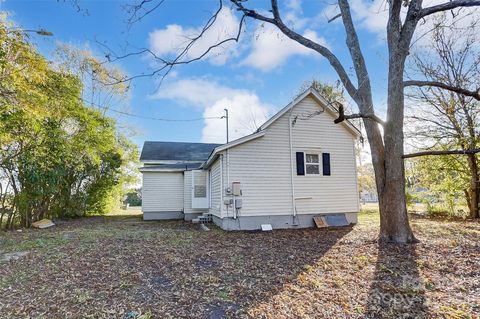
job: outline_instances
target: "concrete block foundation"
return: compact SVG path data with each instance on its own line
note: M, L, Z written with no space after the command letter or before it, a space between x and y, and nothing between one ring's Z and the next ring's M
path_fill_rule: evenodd
M312 217L328 215L326 214L302 214L295 217L291 215L286 215L274 216L270 215L266 216L239 216L235 219L231 218L220 218L217 216L213 216L213 221L216 225L225 230L260 230L262 224L271 224L273 229L286 229L307 228L316 227ZM353 212L354 213L345 213L347 221L351 224L355 224L358 222L357 213ZM337 214L327 214L330 215L339 215Z

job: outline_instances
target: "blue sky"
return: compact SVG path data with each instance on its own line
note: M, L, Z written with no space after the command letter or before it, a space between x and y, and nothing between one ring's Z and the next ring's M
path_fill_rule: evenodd
M241 38L240 43L227 46L199 62L175 68L158 88L158 79L150 77L134 80L128 112L149 117L177 119L188 119L221 116L225 107L229 108L231 117L230 135L234 138L248 133L292 99L304 82L313 78L332 83L337 80L337 76L325 60L317 54L284 38L268 25L261 26L255 21L247 20L247 27ZM9 11L14 22L24 29L44 28L54 33L53 37L31 37L41 53L49 58L57 42L68 43L83 48L89 48L101 58L105 51L95 41L103 42L120 54L132 51L136 48L150 48L160 55L170 57L184 42L182 36L193 36L219 5L217 1L182 1L166 0L157 10L129 28L125 21L129 15L125 10L126 1L79 1L81 12L68 2L7 0L0 3L1 9ZM374 87L375 106L381 109L385 103L387 58L384 43L384 31L385 13L383 1L371 1L353 0L352 8ZM339 22L326 23L338 10L333 6L326 6L323 1L292 0L282 2L281 10L285 20L299 32L328 46L350 68L349 58L342 26ZM135 118L109 113L123 125L127 124L137 131L131 139L140 146L146 140L206 142L222 142L225 138L224 120L215 119L186 122L165 122ZM205 40L192 50L192 57L219 37L236 31L238 19L237 12L230 10L229 4L225 1L225 8L215 26ZM146 72L155 64L148 56L137 56L116 62L127 74L134 75ZM267 7L263 1L249 1L251 7L262 10Z

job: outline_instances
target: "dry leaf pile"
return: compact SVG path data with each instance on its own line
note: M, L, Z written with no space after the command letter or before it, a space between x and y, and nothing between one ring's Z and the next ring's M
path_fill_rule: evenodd
M376 240L379 219L371 213L360 216L360 224L352 228L332 229L276 230L268 233L254 232L225 232L212 226L210 232L201 231L198 226L185 222L146 222L130 218L96 217L61 222L50 229L0 233L0 256L20 251L26 253L19 258L0 262L0 318L127 318L131 319L166 318L450 318L477 318L480 311L480 223L414 219L412 223L420 243L415 245L379 245Z

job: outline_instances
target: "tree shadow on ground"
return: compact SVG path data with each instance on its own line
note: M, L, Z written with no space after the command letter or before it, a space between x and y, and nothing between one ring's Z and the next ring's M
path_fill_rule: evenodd
M206 236L196 236L188 243L183 244L175 250L175 255L181 262L174 265L167 263L143 263L143 273L147 281L158 276L167 276L170 284L169 289L142 289L134 293L139 295L142 303L150 305L162 300L167 313L174 313L176 317L201 318L213 319L247 317L252 306L261 303L282 291L288 284L297 279L300 274L320 260L330 249L352 230L351 226L346 228L330 229L282 230L270 233L254 232L230 232L216 231L204 233ZM183 298L177 299L175 304L166 304L164 300L175 300L180 290L183 295L188 296L187 300ZM169 260L176 257L169 255Z
M366 307L365 318L401 318L405 319L410 318L424 318L428 317L428 310L425 304L425 292L426 286L418 270L416 248L415 244L403 245L388 243L379 243L378 250L378 254L373 282L370 290Z
M52 317L60 317L68 310L72 315L87 314L97 318L117 317L122 319L125 314L133 311L152 314L152 318L233 318L260 317L249 313L252 306L265 302L282 291L308 268L314 265L350 232L353 228L321 229L278 230L272 232L224 232L213 227L209 232L200 231L198 225L176 221L158 223L120 224L115 222L122 218L84 218L51 230L52 235L62 236L65 230L74 229L78 234L74 239L43 252L36 253L7 269L0 269L0 275L13 280L21 273L27 278L36 278L17 283L14 288L16 294L24 296L24 300L50 300L44 303L20 303L20 299L9 299L4 310L5 314L26 314L33 318L46 313ZM40 277L32 270L42 269Z

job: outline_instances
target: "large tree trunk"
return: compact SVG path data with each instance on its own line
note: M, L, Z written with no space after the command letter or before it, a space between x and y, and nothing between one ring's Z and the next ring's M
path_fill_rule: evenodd
M410 243L416 240L409 224L406 205L405 186L404 162L402 157L404 153L404 134L403 130L404 110L403 76L404 68L404 62L408 53L403 50L390 47L390 54L388 84L388 98L387 119L384 129L384 145L385 149L384 176L384 183L383 187L378 187L379 191L380 227L380 240L384 241L400 243Z
M407 212L405 196L405 180L397 178L403 175L403 166L394 160L395 154L388 154L386 157L387 162L391 162L386 166L386 183L382 193L379 194L380 222L380 240L389 242L406 243L415 242L416 240L410 227Z
M480 175L478 169L478 165L477 160L475 154L468 154L468 162L470 170L470 189L468 193L468 203L469 207L470 217L474 219L480 217L479 207L480 201Z

